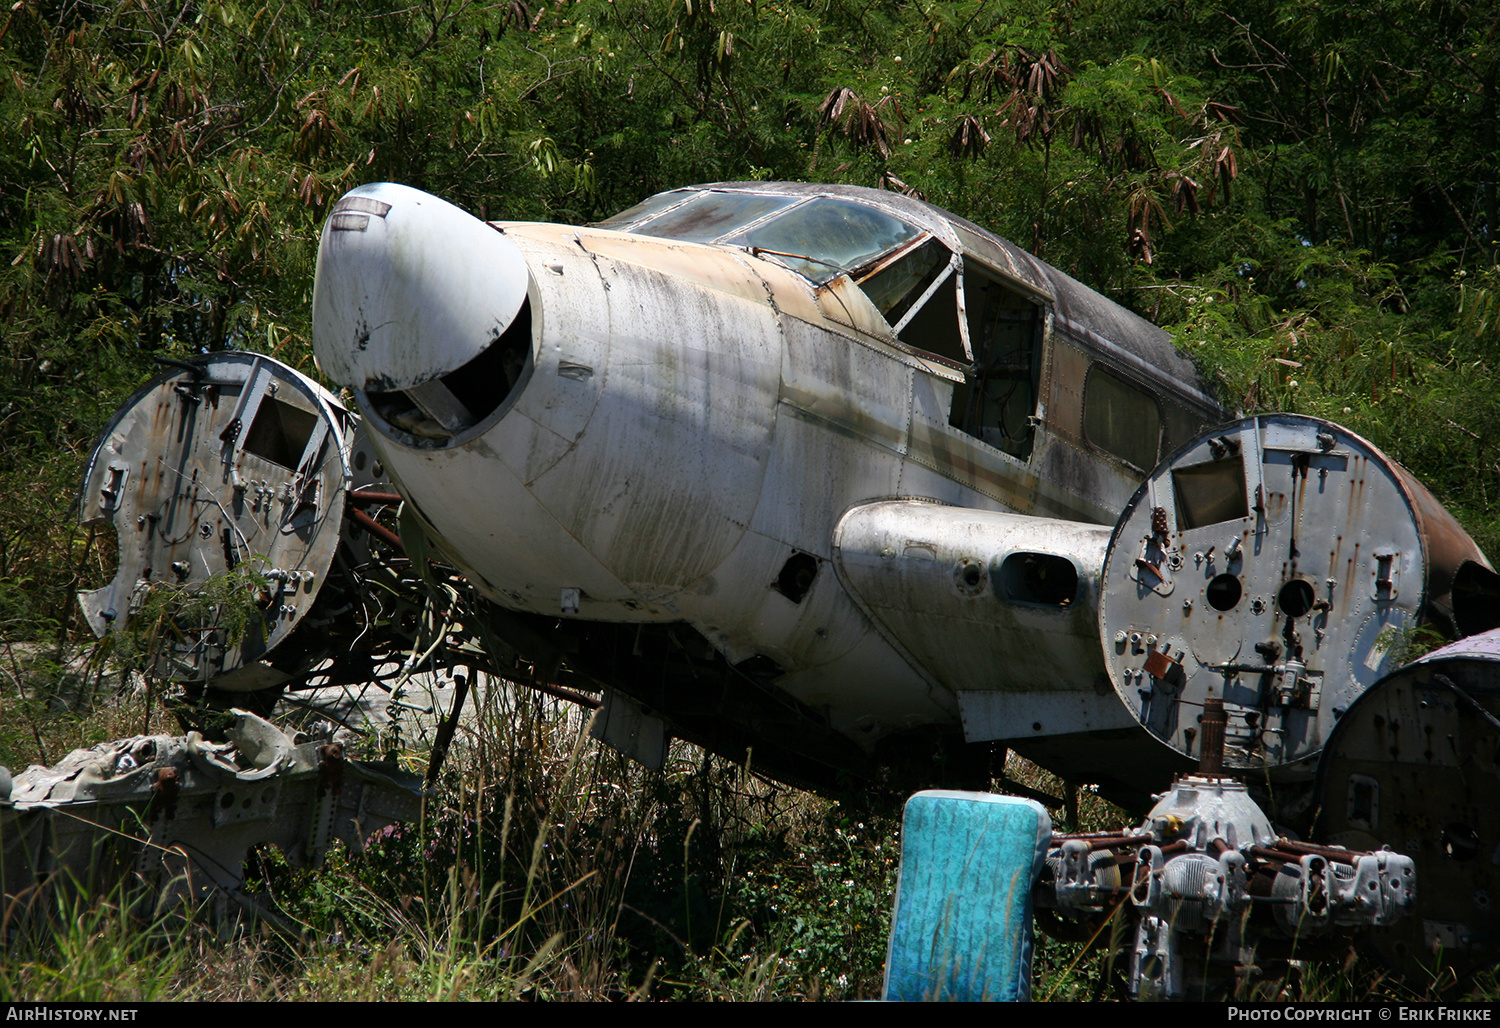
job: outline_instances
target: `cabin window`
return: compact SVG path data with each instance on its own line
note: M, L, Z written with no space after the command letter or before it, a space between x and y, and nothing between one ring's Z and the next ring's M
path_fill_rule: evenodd
M967 368L971 364L959 331L957 296L957 276L945 270L941 273L938 287L916 311L908 314L906 323L900 327L898 338L907 345L942 357L960 368Z
M1039 355L1043 321L1041 308L1028 297L987 274L983 269L966 261L964 273L965 306L974 371L966 392L956 391L951 424L1020 460L1029 458L1033 445Z
M699 242L718 242L754 249L820 285L923 237L923 231L877 208L838 198L712 190L690 194L680 191L654 196L598 225L639 234ZM882 299L893 305L906 298L909 306L923 295L919 288L913 296L910 290L933 271L921 261L942 261L948 252L937 243L940 254L918 245L908 256L919 261L875 285Z
M1161 433L1161 413L1156 401L1148 392L1096 364L1090 370L1086 380L1084 400L1084 435L1089 443L1141 469L1150 469L1156 465Z

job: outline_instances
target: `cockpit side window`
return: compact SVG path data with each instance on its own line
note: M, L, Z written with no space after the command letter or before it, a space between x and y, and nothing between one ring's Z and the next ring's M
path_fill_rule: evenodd
M946 264L936 275L936 286L918 308L907 313L905 323L899 326L898 337L904 344L941 356L959 368L967 368L970 363L960 331L957 298L957 276Z
M970 359L965 351L957 314L955 260L950 250L936 238L927 237L854 273L857 283L884 316L903 344L939 356L957 367L967 367Z
M935 238L928 238L925 242L859 273L856 282L893 327L897 325L916 302L921 299L929 286L947 266L951 257L950 251Z
M1027 460L1032 451L1043 320L1043 309L1027 296L986 273L982 267L966 261L964 271L965 310L974 366L966 396L956 394L950 424L1015 457Z
M834 198L818 197L722 241L760 251L774 257L791 269L819 285L861 266L873 258L921 236L920 230L873 207Z

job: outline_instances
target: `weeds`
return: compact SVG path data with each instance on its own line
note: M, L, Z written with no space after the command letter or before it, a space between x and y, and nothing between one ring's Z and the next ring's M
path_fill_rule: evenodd
M443 775L419 822L381 831L359 855L336 850L318 872L296 869L269 846L252 858L247 889L282 915L282 927L134 916L123 887L95 896L72 888L34 923L7 912L0 998L14 1000L343 1000L852 999L879 996L899 854L899 808L853 807L763 780L752 771L679 745L661 772L648 772L589 739L585 713L494 681L475 692L476 711L462 722ZM1125 917L1096 923L1075 942L1035 938L1033 996L1058 1000L1113 999L1125 993ZM31 693L51 754L138 730L144 698L107 689L90 711L51 710L45 699L55 692L33 682ZM1426 993L1380 979L1356 963L1342 969L1308 966L1300 987L1305 998L1349 999ZM1086 790L1074 798L1073 830L1115 828L1131 819ZM1062 796L1065 784L1013 756L1005 773L1031 787ZM421 724L404 725L402 760L421 764ZM5 735L6 760L28 762L29 731ZM393 739L373 736L363 744L368 755L384 755ZM1479 982L1479 995L1496 995L1495 974ZM3 698L8 710L20 700L12 688Z
M6 959L0 963L0 1001L35 1000L74 1002L137 1002L176 998L175 983L190 961L199 928L177 917L143 921L131 914L134 905L126 884L119 884L100 899L71 888L50 888L6 906L2 933L7 939ZM49 910L23 912L27 903L43 894L53 900Z
M268 846L252 858L246 891L281 914L281 923L141 922L119 895L69 890L71 905L22 938L14 933L0 965L0 984L9 998L413 1000L423 999L856 998L878 995L896 865L899 810L859 812L759 778L751 766L737 766L679 745L662 772L647 772L589 738L587 713L493 681L475 692L476 710L462 722L443 773L420 821L379 832L362 854L335 852L318 872L296 869ZM35 674L25 682L48 757L141 729L144 695L99 689L90 705L52 710L46 699L57 691ZM382 756L393 745L404 762L422 763L421 724L407 724L400 733L367 739L358 755ZM5 737L5 762L21 767L40 758L32 732L23 729ZM2 698L9 710L21 702L13 683Z

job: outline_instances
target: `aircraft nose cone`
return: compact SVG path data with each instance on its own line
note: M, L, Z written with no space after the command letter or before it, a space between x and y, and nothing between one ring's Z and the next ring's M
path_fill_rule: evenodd
M383 392L419 386L463 367L502 335L523 307L528 283L526 264L518 249L494 228L444 200L404 185L382 183L358 187L339 200L323 230L318 252L313 301L313 344L320 367L332 380L351 389Z

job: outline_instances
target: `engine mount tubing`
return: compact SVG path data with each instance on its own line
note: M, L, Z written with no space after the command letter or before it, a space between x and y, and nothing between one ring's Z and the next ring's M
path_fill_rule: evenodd
M347 517L368 533L397 549L400 553L405 554L404 547L398 535L379 523L366 513L351 506L346 508L345 512Z
M396 493L380 492L360 490L352 490L345 495L348 502L357 504L382 505L392 505L404 502L404 498Z
M1356 858L1363 854L1281 838L1276 841L1275 848L1298 857L1302 855L1316 855L1332 861L1350 866L1356 866Z

